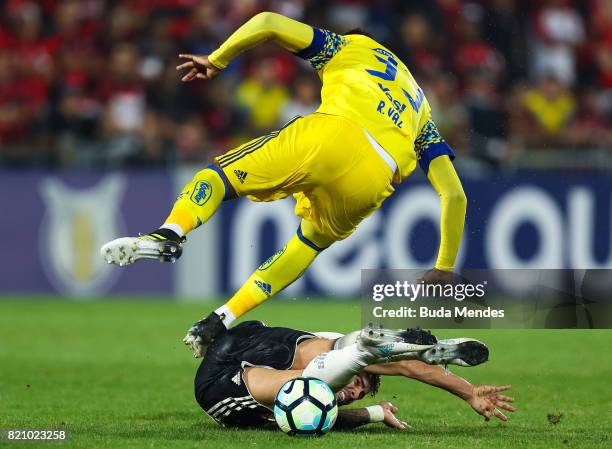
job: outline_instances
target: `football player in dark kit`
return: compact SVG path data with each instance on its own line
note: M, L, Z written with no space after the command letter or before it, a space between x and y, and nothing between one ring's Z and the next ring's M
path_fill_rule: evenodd
M396 331L369 327L346 335L330 332L314 333L282 327L268 327L260 321L246 321L232 328L214 340L208 348L195 377L195 398L205 412L221 425L232 427L262 427L274 422L273 405L277 393L285 382L298 377L314 377L325 381L335 393L338 405L342 406L376 393L382 376L405 376L445 390L465 400L474 410L488 421L494 416L503 421L508 420L501 409L514 413L513 398L502 393L512 386L473 385L438 365L476 366L487 361L489 353L485 344L477 340L466 338L438 340L431 333L418 329ZM408 429L408 424L395 416L399 409L388 402L382 401L377 405L352 409L340 408L336 428L352 428L375 422L382 422L391 428Z

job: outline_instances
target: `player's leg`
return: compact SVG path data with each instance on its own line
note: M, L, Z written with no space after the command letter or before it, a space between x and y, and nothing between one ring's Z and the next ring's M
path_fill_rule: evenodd
M280 170L286 178L304 180L291 185L281 183L281 190L289 191L298 187L303 189L293 193L296 199L296 214L303 218L297 233L285 248L259 267L228 303L216 311L227 327L232 321L260 304L289 285L302 275L321 250L352 233L361 220L378 208L393 191L390 184L393 173L373 148L362 130L350 122L316 115L299 121L286 132L287 149L278 147L282 152L269 151L253 155L264 160L272 155L279 164L288 158L290 170ZM304 149L291 156L291 151L296 151L295 138L290 137L298 133ZM271 159L269 164L259 163L264 166L273 165ZM234 158L239 166L241 160ZM298 169L292 169L296 162ZM276 175L267 178L275 179Z
M235 320L284 289L300 277L321 251L333 243L333 239L318 233L308 221L303 220L298 230L286 246L260 265L228 302L216 310L203 320L195 323L183 341L193 348L195 357L201 356L205 346L215 337L226 330L231 324Z
M235 320L284 289L300 277L320 253L332 244L334 240L317 233L309 222L303 219L296 233L285 247L272 256L259 266L232 298L223 306L215 311L218 315L225 314L224 323L227 327Z
M307 152L301 151L308 146L295 145L296 130L290 130L288 126L296 122L297 118L285 125L282 129L256 139L234 149L215 159L215 164L197 173L193 180L181 192L169 216L161 227L152 233L138 237L125 237L111 241L101 248L101 253L108 263L127 265L143 258L172 262L176 261L181 254L184 235L207 221L215 212L223 200L239 196L247 196L253 200L268 201L283 198L290 194L295 183L304 177L298 170ZM228 177L232 177L232 183Z
M219 166L238 197L246 197L254 201L273 201L310 188L313 178L312 161L317 158L321 140L326 141L326 132L337 132L332 128L320 129L320 116L316 114L303 118L296 118L278 130L217 158ZM226 330L233 321L283 289L297 279L312 262L321 250L336 241L319 234L304 220L296 234L284 248L259 267L232 298L221 308L204 319L194 324L184 339L185 343L193 348L195 357L200 356L204 348L213 338Z
M290 137L286 137L287 145L272 145L266 150L222 160L221 165L226 171L229 164L237 164L239 173L252 173L262 179L261 172L268 172L264 183L253 177L259 187L234 185L238 193L265 200L298 187L309 187L294 194L297 200L296 214L303 218L297 233L283 250L277 253L257 269L233 297L224 305L204 319L194 324L183 341L194 350L194 357L201 356L206 345L218 335L226 330L232 322L286 287L299 278L320 252L335 241L348 237L362 220L378 208L393 191L391 184L393 172L371 145L362 130L351 123L333 120L320 128L339 130L328 139L322 139L330 148L322 145L318 137L311 146L316 148L314 156L305 151L290 154L298 147ZM304 132L310 136L316 132L308 126L321 122L326 123L329 118L302 121ZM350 157L341 151L333 151L345 144L351 149ZM272 192L266 188L273 179L281 179ZM289 183L290 179L305 179L305 182ZM304 140L304 149L309 147L309 139ZM300 130L299 125L289 131Z
M283 384L302 375L303 370L279 370L266 368L250 367L244 369L243 379L252 397L259 403L265 406L272 408L274 403L277 392L279 391Z
M409 329L405 331L395 331L384 329L375 329L370 325L360 331L355 343L349 344L341 348L335 345L335 350L320 354L312 360L304 370L304 375L315 377L325 381L335 390L344 387L350 379L349 374L353 375L363 370L366 366L381 363L385 363L389 360L421 360L424 353L435 347L436 339L431 333L418 329Z
M422 344L435 344L435 346L419 355L419 360L431 365L455 365L467 367L476 366L486 362L489 356L489 350L485 343L472 338L457 338L438 340L429 332L420 329L409 329L399 331L385 330L384 332L390 335L395 335L411 342ZM336 339L333 345L333 349L342 349L358 342L362 333L361 329L341 336ZM393 355L388 359L393 362Z
M123 237L107 243L101 249L101 253L108 263L114 263L121 266L131 264L142 258L157 259L163 262L174 262L180 257L182 250L181 246L184 236L210 219L224 200L234 197L233 191L224 174L218 167L211 165L195 174L194 178L182 189L168 217L160 228L148 234L137 237Z
M182 237L208 221L214 214L223 201L235 197L236 195L221 169L213 164L196 174L192 180L185 186L179 195L168 217L158 231L168 230L174 232L178 237Z
M376 357L358 345L354 344L339 350L334 350L320 354L316 357L302 370L277 370L265 368L248 368L244 370L243 378L251 394L256 401L267 406L273 406L276 394L285 382L301 376L318 378L326 382L335 393L350 383L355 375L364 370L367 366L375 361Z

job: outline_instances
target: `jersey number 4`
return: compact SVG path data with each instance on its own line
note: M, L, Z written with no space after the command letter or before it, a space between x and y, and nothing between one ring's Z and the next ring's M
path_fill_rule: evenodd
M375 70L365 70L369 74L380 78L386 81L395 81L397 73L398 62L390 53L377 47L374 51L379 54L374 54L377 60L385 64L385 71L383 72ZM416 94L415 98L402 87L402 90L412 108L416 112L418 112L424 99L424 94L421 88L417 87L409 79L408 82ZM381 58L380 54L385 55Z

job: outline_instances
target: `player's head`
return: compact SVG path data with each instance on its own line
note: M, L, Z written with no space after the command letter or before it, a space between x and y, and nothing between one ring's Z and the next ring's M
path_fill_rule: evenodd
M379 375L363 372L358 374L353 378L352 382L336 393L336 397L338 405L346 405L363 398L369 393L373 396L377 393L379 388L381 379Z

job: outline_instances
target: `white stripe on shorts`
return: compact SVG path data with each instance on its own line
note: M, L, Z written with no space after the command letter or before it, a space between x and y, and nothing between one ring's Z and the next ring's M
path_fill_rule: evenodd
M253 399L253 402L249 401L239 402L232 402L214 412L211 416L216 419L222 416L226 416L233 411L238 411L245 407L254 408L258 405Z
M397 165L395 161L383 147L369 134L367 130L363 129L364 132L369 141L372 146L382 158L386 163L395 175L397 169Z

